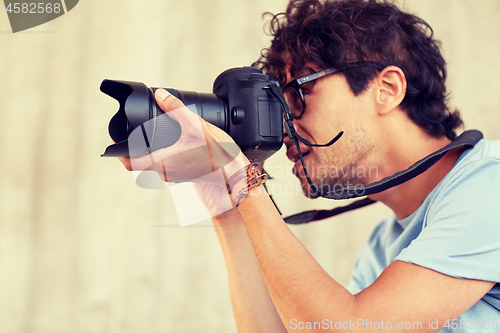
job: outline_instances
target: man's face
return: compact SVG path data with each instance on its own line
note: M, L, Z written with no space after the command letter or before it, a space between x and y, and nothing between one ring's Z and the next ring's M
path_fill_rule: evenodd
M294 120L294 125L298 134L314 144L326 144L342 130L345 134L334 144L328 147L309 147L301 143L300 147L304 157L304 162L315 185L326 191L338 190L342 187L368 183L369 168L363 164L374 148L369 130L370 117L373 113L372 93L369 88L357 96L352 92L344 75L340 73L335 73L303 85L302 89L305 96L306 107L301 117ZM306 196L313 197L318 196L313 194L308 183L294 141L285 136L284 142L287 148L287 157L295 163L293 170L301 182L302 188ZM292 78L287 72L287 82L299 77L312 73L305 71ZM319 69L309 66L316 71Z

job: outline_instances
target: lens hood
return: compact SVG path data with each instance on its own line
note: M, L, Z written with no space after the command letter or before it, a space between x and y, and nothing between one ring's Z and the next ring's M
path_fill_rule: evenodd
M110 121L108 130L111 138L116 143L107 147L105 153L100 156L115 157L136 157L144 155L156 149L167 147L175 143L179 138L181 134L181 128L179 124L168 116L159 108L154 99L154 92L144 84L139 82L108 80L103 80L100 87L100 91L119 101L119 110ZM137 135L143 136L142 141L145 145L137 145ZM130 144L129 138L135 137L135 144Z

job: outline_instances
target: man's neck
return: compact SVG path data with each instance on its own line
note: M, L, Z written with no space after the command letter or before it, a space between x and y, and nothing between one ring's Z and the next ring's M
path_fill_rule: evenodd
M403 184L379 193L370 196L370 198L381 202L391 208L399 220L403 219L409 216L419 208L426 198L439 183L452 169L464 150L464 148L455 148L449 152L439 161L425 172ZM408 167L417 161L447 145L450 141L447 139L435 140L431 143L423 150L408 154L409 156L404 163L398 163L399 167L403 164L408 165L400 170L386 170L389 174L384 174L383 177L389 176Z

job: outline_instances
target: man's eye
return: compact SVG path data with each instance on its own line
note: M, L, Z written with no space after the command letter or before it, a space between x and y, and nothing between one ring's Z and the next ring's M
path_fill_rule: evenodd
M301 86L301 89L304 95L307 94L309 94L312 90L314 86L315 81L310 82L306 83Z
M304 96L310 94L312 91L312 87L310 86L306 87L302 87L302 93Z

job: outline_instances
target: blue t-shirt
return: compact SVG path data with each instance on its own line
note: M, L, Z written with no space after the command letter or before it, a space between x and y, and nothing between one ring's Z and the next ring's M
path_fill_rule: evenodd
M347 289L354 295L372 284L386 267L395 260L416 264L456 278L473 279L496 282L493 288L480 300L457 319L457 329L445 328L440 332L500 332L500 141L480 140L474 148L464 151L454 167L431 192L420 207L410 216L400 221L394 216L388 218L377 226L363 248L357 262Z

